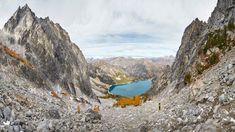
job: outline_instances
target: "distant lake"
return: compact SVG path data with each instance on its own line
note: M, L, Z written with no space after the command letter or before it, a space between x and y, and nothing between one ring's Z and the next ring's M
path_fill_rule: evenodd
M126 97L131 97L143 94L145 93L151 88L152 82L151 80L141 80L143 81L138 81L126 84L114 85L113 85L109 88L109 92L115 95L118 95Z

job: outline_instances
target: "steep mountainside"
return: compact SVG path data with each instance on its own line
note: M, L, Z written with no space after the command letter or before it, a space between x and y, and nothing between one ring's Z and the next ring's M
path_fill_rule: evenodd
M164 72L164 76L169 78L168 81L170 82L164 82L169 84L173 81L175 85L174 87L179 90L183 87L189 84L193 81L205 71L219 62L220 58L224 56L235 44L234 28L234 17L233 19L234 11L234 6L232 1L221 1L219 0L217 6L213 12L207 23L200 21L197 19L192 22L186 29L183 36L181 45L177 53L176 59L171 68L172 71ZM163 89L161 84L158 84L156 90Z
M152 101L147 102L140 107L134 108L128 108L121 112L118 110L105 110L105 113L112 113L104 116L108 120L107 123L112 122L112 130L119 130L118 126L122 126L124 130L147 131L169 131L198 132L211 132L222 131L231 132L235 131L235 58L235 26L234 22L235 8L235 0L218 0L217 6L213 12L207 23L201 21L196 19L186 28L182 40L181 45L177 53L176 59L171 67L166 67L154 81L153 88L147 93L152 96Z
M219 131L231 132L235 131L235 23L235 0L218 0L218 3L207 23L195 19L185 30L180 47L175 60L172 66L166 66L158 73L154 79L153 86L146 97L152 97L140 106L126 106L126 108L120 108L112 107L113 99L101 99L100 107L94 107L85 99L78 96L74 96L63 91L59 94L52 93L50 88L59 78L60 84L64 88L77 95L81 92L91 97L95 97L91 90L89 81L87 66L86 62L80 51L70 40L66 32L57 24L53 24L48 18L44 19L38 18L32 12L27 5L19 9L3 28L6 35L1 41L0 46L0 131L78 131L150 131L163 132L168 131L181 132L221 132ZM143 60L140 68L133 67L133 61L126 61L131 64L126 64L121 58L116 61L109 60L110 64L105 62L97 63L97 67L91 68L90 73L93 77L98 79L106 73L110 74L113 65L119 65L123 66L122 71L131 70L139 72L146 71L148 66L142 66L143 64L148 65ZM103 81L109 82L110 77L105 77ZM87 109L91 107L95 109Z
M57 82L64 89L75 95L81 95L85 94L86 96L94 98L95 96L92 91L89 79L88 70L88 66L86 61L82 53L78 47L73 43L71 41L67 32L58 24L53 23L48 17L44 19L36 17L27 4L23 8L19 7L18 9L5 25L3 31L11 36L11 42L8 46L14 48L11 50L19 51L27 60L32 65L32 69L37 72L36 74L40 79L31 80L34 75L29 72L28 69L22 69L24 77L41 85L47 82L46 86L51 88ZM20 46L21 50L16 49Z
M59 24L55 24L47 18L43 19L36 16L26 4L23 8L19 7L18 9L5 25L2 31L0 29L0 131L7 132L15 132L26 131L30 132L35 131L67 131L76 130L80 131L96 129L100 124L101 115L98 113L90 109L99 101L91 89L90 78L88 72L88 65L81 51L70 39L67 32L60 27ZM90 128L86 128L89 124Z
M89 68L90 72L92 78L98 78L101 82L112 85L112 84L125 83L132 81L133 77L129 76L128 73L121 68L119 67L106 62L107 61L101 60L98 60L94 61L89 64Z

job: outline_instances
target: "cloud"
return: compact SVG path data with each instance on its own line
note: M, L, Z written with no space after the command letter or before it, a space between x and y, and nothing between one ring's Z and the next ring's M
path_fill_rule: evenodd
M136 0L61 0L0 0L0 26L2 26L7 20L12 15L19 5L23 5L27 2L37 16L45 17L48 16L55 22L60 23L70 34L72 41L78 44L86 56L94 56L92 57L103 56L140 56L148 55L149 56L174 55L178 49L183 32L186 26L197 17L202 20L206 21L216 4L216 0ZM131 53L125 50L127 45L130 45ZM109 53L105 53L108 49L112 51ZM158 48L165 47L169 50ZM147 47L156 48L158 49L150 49ZM140 51L142 50L146 51L143 53Z

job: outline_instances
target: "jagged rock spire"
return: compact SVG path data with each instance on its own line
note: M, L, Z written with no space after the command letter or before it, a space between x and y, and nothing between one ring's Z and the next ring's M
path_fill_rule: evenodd
M39 18L34 14L27 4L24 6L19 8L4 26L4 30L9 33L16 37L17 44L21 45L26 49L25 52L26 59L34 65L34 69L39 73L41 73L37 75L42 76L43 80L47 80L53 84L56 80L60 80L59 83L64 89L77 96L87 95L85 96L97 99L95 95L92 91L90 82L89 78L88 67L87 63L82 53L78 47L73 43L72 43L68 34L60 25L53 22L47 16L45 19ZM29 75L23 74L27 79L31 80L36 83L41 82L37 80L32 80L34 74L30 75L26 72L23 72ZM51 87L49 83L47 87ZM44 83L42 81L39 85Z
M21 9L20 5L19 7L16 12L15 12L13 16L18 15L23 15L28 13L34 16L35 16L35 15L29 7L28 4L25 4Z
M19 7L17 10L4 26L4 29L9 32L13 32L15 31L20 32L24 32L21 30L26 30L30 28L34 21L37 20L37 16L36 18L34 11L33 13L32 11L27 4L22 7L23 8Z

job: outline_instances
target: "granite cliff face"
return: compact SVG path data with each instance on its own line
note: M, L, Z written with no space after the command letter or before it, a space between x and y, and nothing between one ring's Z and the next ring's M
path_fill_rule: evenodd
M96 98L92 91L89 79L88 66L86 61L82 53L78 47L71 41L67 32L58 24L52 22L48 17L44 19L36 16L26 4L23 8L19 7L18 9L5 25L3 29L4 32L12 36L12 44L11 47L21 47L21 54L33 65L33 70L37 72L38 76L40 76L42 82L39 83L43 84L47 82L47 87L52 87L55 82L58 81L61 87L66 90L75 95L85 95L92 98ZM27 69L22 69L24 76L29 79L32 78L32 74L29 73ZM16 46L12 46L13 44Z
M234 14L235 10L234 5L235 7L235 1L233 0L218 0L217 5L211 15L211 16L208 21L208 25L211 27L220 27L227 23L231 20L233 21L235 19L235 15Z
M235 12L234 7L235 2L231 0L218 0L217 5L208 21L208 23L200 21L199 19L196 19L186 28L182 38L181 45L178 51L174 62L172 66L170 71L164 73L165 75L168 74L169 81L168 83L175 82L175 87L180 89L186 85L185 79L186 75L190 74L191 78L196 77L201 74L204 70L208 69L217 63L212 63L213 59L219 59L229 51L234 45L234 16ZM157 86L160 87L162 86Z
M185 73L190 66L191 63L196 60L198 50L201 46L203 39L200 37L202 36L204 31L207 27L206 23L203 22L196 19L186 28L184 34L182 38L182 42L180 47L177 53L175 61L172 66L172 73L171 80L175 80L178 79L178 81L182 81L181 80L184 76Z

